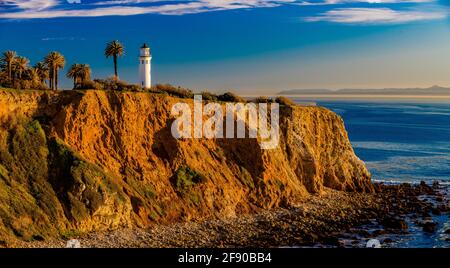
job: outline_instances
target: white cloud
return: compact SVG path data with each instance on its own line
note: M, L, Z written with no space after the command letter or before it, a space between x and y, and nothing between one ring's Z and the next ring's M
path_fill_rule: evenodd
M322 0L324 1L316 2L304 1L297 3L300 5L335 5L340 4L359 3L380 4L389 4L410 3L427 3L434 2L437 0Z
M40 39L43 41L71 41L80 40L82 41L87 40L83 37L77 37L69 36L65 36L63 37L45 37Z
M126 16L131 15L150 14L179 15L224 10L230 10L252 8L275 7L285 4L308 5L332 5L358 3L387 4L410 3L418 3L433 2L437 0L323 0L316 2L293 0L186 0L182 1L176 0L105 0L98 2L83 3L81 8L80 4L67 6L62 4L63 0L0 0L0 7L9 7L0 12L0 18L13 19L24 19L70 17ZM308 21L328 21L346 23L375 23L404 22L428 19L435 19L447 16L441 12L397 11L385 8L341 8L332 10L317 16L307 18Z
M57 5L58 4L58 0L4 0L0 1L0 6L6 6L15 7L19 9L26 10L41 10L49 8Z
M127 0L111 1L100 2L99 5L109 5L106 7L99 7L79 9L66 9L58 8L57 0L7 0L7 4L21 10L14 12L5 12L0 14L0 18L21 19L44 18L69 17L86 17L109 16L120 16L146 14L154 14L177 15L206 12L211 11L251 8L274 7L282 4L295 2L297 0L196 0L186 1L182 3L178 1L173 3L166 3L158 5L146 6L126 5L129 4L137 4L163 2L156 0Z
M102 6L103 5L114 5L133 4L152 3L165 2L174 2L178 0L104 0L106 1L101 1L92 3L92 5Z
M400 11L387 8L340 8L338 9L331 10L317 16L306 18L306 21L312 22L323 21L342 23L354 24L358 23L373 24L402 23L425 20L433 20L446 18L448 14L442 11L427 11L405 10Z

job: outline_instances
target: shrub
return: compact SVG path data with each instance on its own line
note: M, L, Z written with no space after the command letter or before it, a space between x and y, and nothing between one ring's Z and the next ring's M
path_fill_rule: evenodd
M111 90L118 91L141 91L141 89L138 85L132 84L128 84L127 82L120 80L116 80L113 78L110 78L106 79L94 79L95 86L92 88L95 89ZM92 84L88 84L88 86L93 86ZM90 88L85 88L88 89Z
M172 182L175 188L179 193L183 193L187 191L192 187L199 183L205 182L205 177L187 166L181 166L176 172L172 179Z
M27 80L20 80L16 79L12 84L12 88L17 89L31 89L32 83L31 81Z
M170 84L158 84L154 86L148 91L156 93L166 93L171 96L182 98L193 98L193 94L191 90L184 88L180 87L176 87Z
M230 92L227 92L223 94L218 96L218 100L220 101L229 102L237 102L246 103L246 101L241 97L235 94Z
M83 90L93 89L97 90L101 90L103 89L103 85L99 83L94 81L88 80L89 81L84 81L80 83L77 83L74 89Z
M38 80L32 80L24 78L25 79L19 79L17 78L13 80L10 80L2 75L0 75L0 87L15 89L24 90L30 89L37 90L47 90L48 88L46 84L41 82Z
M112 83L113 83L112 79L94 79L93 81L99 85L99 88L106 90L108 90L112 88Z
M253 189L255 186L251 175L247 169L241 166L240 168L241 172L241 176L239 178L240 181L246 186Z
M135 92L142 91L142 89L139 85L135 84L132 84L128 85L128 86L126 90L129 91Z
M2 80L0 78L0 86L4 88L13 88L13 83L11 81L7 80L8 79Z
M201 91L202 99L202 100L211 101L216 101L218 100L218 96L215 94L211 93L207 91L203 91L202 93Z
M49 139L48 147L50 151L49 158L50 164L49 168L48 179L54 188L66 194L61 197L65 200L62 204L66 211L70 212L70 219L79 222L92 215L105 203L107 199L112 197L114 202L118 203L125 199L125 195L121 188L117 183L117 178L104 172L99 166L88 162L81 158L81 156L66 145L63 141L56 138ZM65 178L61 181L59 178Z
M49 90L49 88L46 84L42 83L37 83L31 88L38 90Z
M266 96L261 96L257 97L254 101L256 103L272 103L274 102L273 99L270 98Z
M280 105L291 106L295 106L296 104L289 98L282 96L278 96L275 100L275 102L279 103Z
M117 81L116 80L114 84L113 82L114 90L123 91L127 89L128 87L128 83L124 81L120 80Z

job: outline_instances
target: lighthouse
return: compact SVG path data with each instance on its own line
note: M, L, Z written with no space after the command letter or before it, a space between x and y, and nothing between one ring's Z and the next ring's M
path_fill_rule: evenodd
M141 48L140 47L139 64L139 82L141 87L144 88L150 88L151 86L151 58L152 60L150 48L148 47L146 43L145 42Z

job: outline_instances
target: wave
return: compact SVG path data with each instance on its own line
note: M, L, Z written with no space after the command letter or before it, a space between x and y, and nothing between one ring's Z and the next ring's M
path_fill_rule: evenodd
M429 153L439 155L447 155L450 151L450 142L438 142L426 144L408 143L385 142L373 141L365 141L363 142L352 142L352 146L357 149L369 149L389 151L406 152Z
M418 185L419 184L423 181L427 181L425 180L412 180L408 181L391 179L378 179L376 178L371 180L374 182L379 183L383 183L389 185L398 185L404 183L409 183L414 185ZM450 181L446 180L433 180L439 182L440 185L450 186Z

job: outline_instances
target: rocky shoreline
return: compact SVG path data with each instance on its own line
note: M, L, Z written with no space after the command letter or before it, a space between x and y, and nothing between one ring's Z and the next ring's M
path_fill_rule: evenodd
M393 185L375 184L376 193L372 194L350 193L327 189L322 195L312 195L306 201L287 209L264 210L257 214L218 220L205 220L201 222L178 223L169 225L156 225L146 229L122 229L111 231L85 234L74 238L78 239L83 247L93 248L138 247L186 247L190 248L201 247L364 247L370 238L380 239L383 247L391 247L395 242L392 237L401 237L410 233L414 230L430 234L436 233L439 229L442 234L443 246L450 246L450 229L435 221L433 216L447 217L445 221L449 222L450 200L448 186L436 182L431 185L423 183L416 185L407 184ZM12 247L65 247L67 239L26 242L18 242Z

